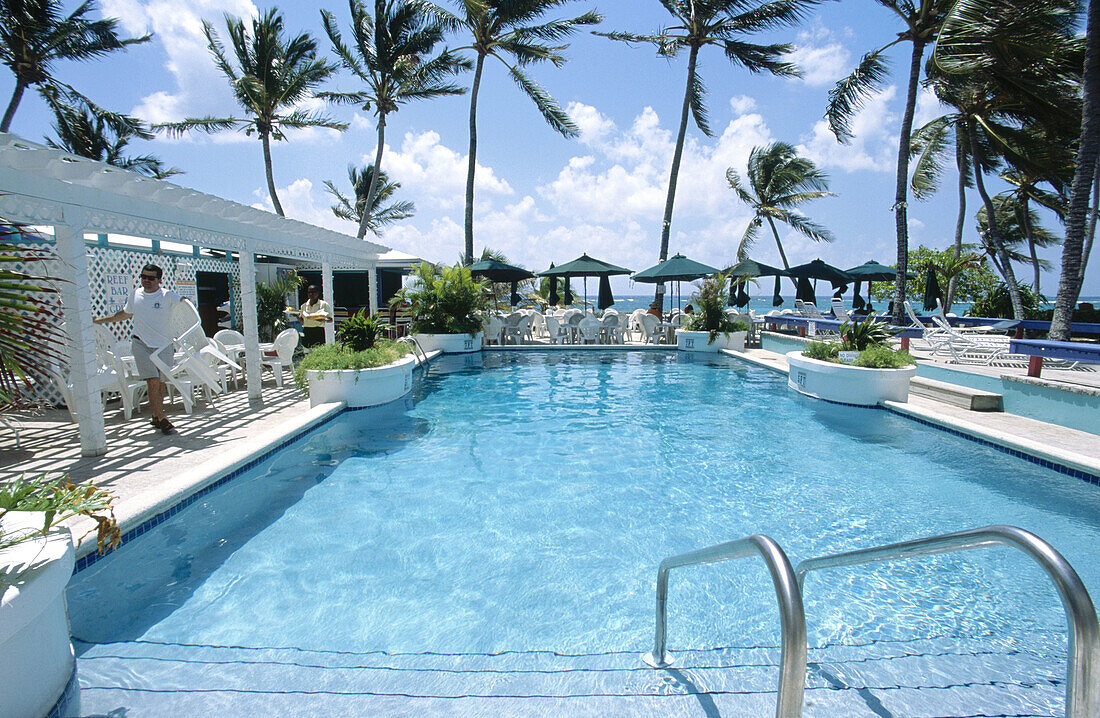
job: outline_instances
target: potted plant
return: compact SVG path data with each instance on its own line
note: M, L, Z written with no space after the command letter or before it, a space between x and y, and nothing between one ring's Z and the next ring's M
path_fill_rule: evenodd
M402 289L391 299L391 304L407 303L411 320L410 330L423 351L441 350L445 353L464 353L480 351L482 347L482 321L478 313L487 309L489 300L488 284L472 277L468 268L458 264L452 267L439 267L423 262L415 271L413 285Z
M53 480L21 478L0 486L0 617L0 695L4 696L4 715L46 715L60 698L73 672L74 662L64 591L76 563L71 533L57 524L73 516L84 515L96 522L97 544L101 553L120 544L121 533L111 509L113 496L92 484L74 485L65 478Z
M362 309L348 318L337 331L338 343L314 348L296 367L294 376L297 387L309 392L311 406L332 402L345 402L348 407L354 408L381 405L398 399L411 391L415 357L410 355L408 344L380 339L386 326L379 315L369 316Z
M917 368L911 355L904 351L892 349L887 343L892 334L884 324L871 320L856 323L846 323L840 327L840 342L810 342L803 350L786 353L789 369L789 386L803 394L840 403L869 406L889 401L905 402L908 398L909 383Z
M717 273L702 283L698 293L692 297L691 302L697 308L695 312L689 315L683 327L676 331L678 351L715 352L721 349L732 349L744 352L744 345L749 327L745 323L732 320L724 312L724 286L727 278L725 274Z

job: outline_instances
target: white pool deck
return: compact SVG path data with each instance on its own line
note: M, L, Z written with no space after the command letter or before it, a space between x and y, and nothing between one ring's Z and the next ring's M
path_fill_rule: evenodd
M288 381L281 389L268 380L264 385L262 402L249 402L245 390L233 391L208 404L199 401L192 416L185 414L177 403L168 411L179 432L167 437L150 426L146 415L126 421L115 405L110 405L106 418L108 453L98 457L81 457L76 426L63 409L20 415L19 449L14 431L0 427L0 482L23 476L68 475L75 481L93 481L117 495L115 511L124 532L161 512L269 449L321 422L342 409L338 403L311 408L305 395ZM1095 475L1100 475L1100 441L1096 435L1001 412L976 412L913 395L906 404L891 403L890 409ZM782 354L751 348L744 353L728 352L735 357L785 373L786 361ZM1100 372L1058 372L1075 380L1100 385ZM78 557L93 550L94 535L79 544ZM74 535L82 534L92 523L75 521ZM981 371L1008 371L982 367ZM1054 376L1046 381L1062 381Z

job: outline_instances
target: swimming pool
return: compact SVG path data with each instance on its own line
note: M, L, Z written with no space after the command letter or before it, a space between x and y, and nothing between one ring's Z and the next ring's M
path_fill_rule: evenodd
M994 523L1014 524L1044 536L1073 563L1094 596L1100 588L1100 564L1092 552L1100 536L1099 488L888 412L827 404L791 393L777 375L728 358L631 353L491 353L439 359L420 380L410 401L342 414L73 578L68 596L79 661L82 714L125 709L130 717L219 706L223 715L305 711L294 696L329 711L352 710L365 695L377 701L369 712L619 713L638 696L689 695L682 712L708 711L704 697L728 715L754 715L735 701L770 706L778 632L777 610L765 569L755 561L678 570L673 576L669 607L669 649L685 652L683 675L644 669L637 657L652 644L655 566L666 556L757 532L776 538L793 560ZM806 612L812 656L805 715L1057 715L1061 711L1066 643L1062 607L1046 576L1015 551L997 549L812 576L807 583ZM636 710L678 711L665 703Z

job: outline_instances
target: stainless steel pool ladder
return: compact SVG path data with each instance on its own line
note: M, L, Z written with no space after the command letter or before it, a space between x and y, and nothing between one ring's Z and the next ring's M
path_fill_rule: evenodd
M420 346L417 340L411 335L406 335L398 340L409 344L413 351L414 357L420 362L421 366L426 366L427 362L427 355Z
M672 664L666 652L666 612L668 573L672 568L711 563L758 554L765 560L771 573L779 602L782 627L780 674L776 718L797 718L801 713L806 667L806 637L802 593L805 577L811 571L852 566L995 546L1008 546L1018 549L1036 561L1050 577L1059 593L1069 626L1069 649L1066 692L1066 718L1096 718L1100 713L1100 626L1091 597L1077 573L1065 558L1043 539L1023 529L1004 525L994 525L959 532L808 559L800 563L792 576L789 561L780 546L769 537L756 535L668 558L661 562L658 572L656 625L654 651L643 658L650 666L663 667Z

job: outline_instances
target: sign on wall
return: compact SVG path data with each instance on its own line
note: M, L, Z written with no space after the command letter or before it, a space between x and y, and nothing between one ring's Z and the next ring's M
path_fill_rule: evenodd
M176 280L176 291L181 297L189 300L192 304L197 306L197 285L195 280Z
M122 309L135 290L135 281L133 275L126 273L104 273L104 281L106 290L107 314L112 314Z

